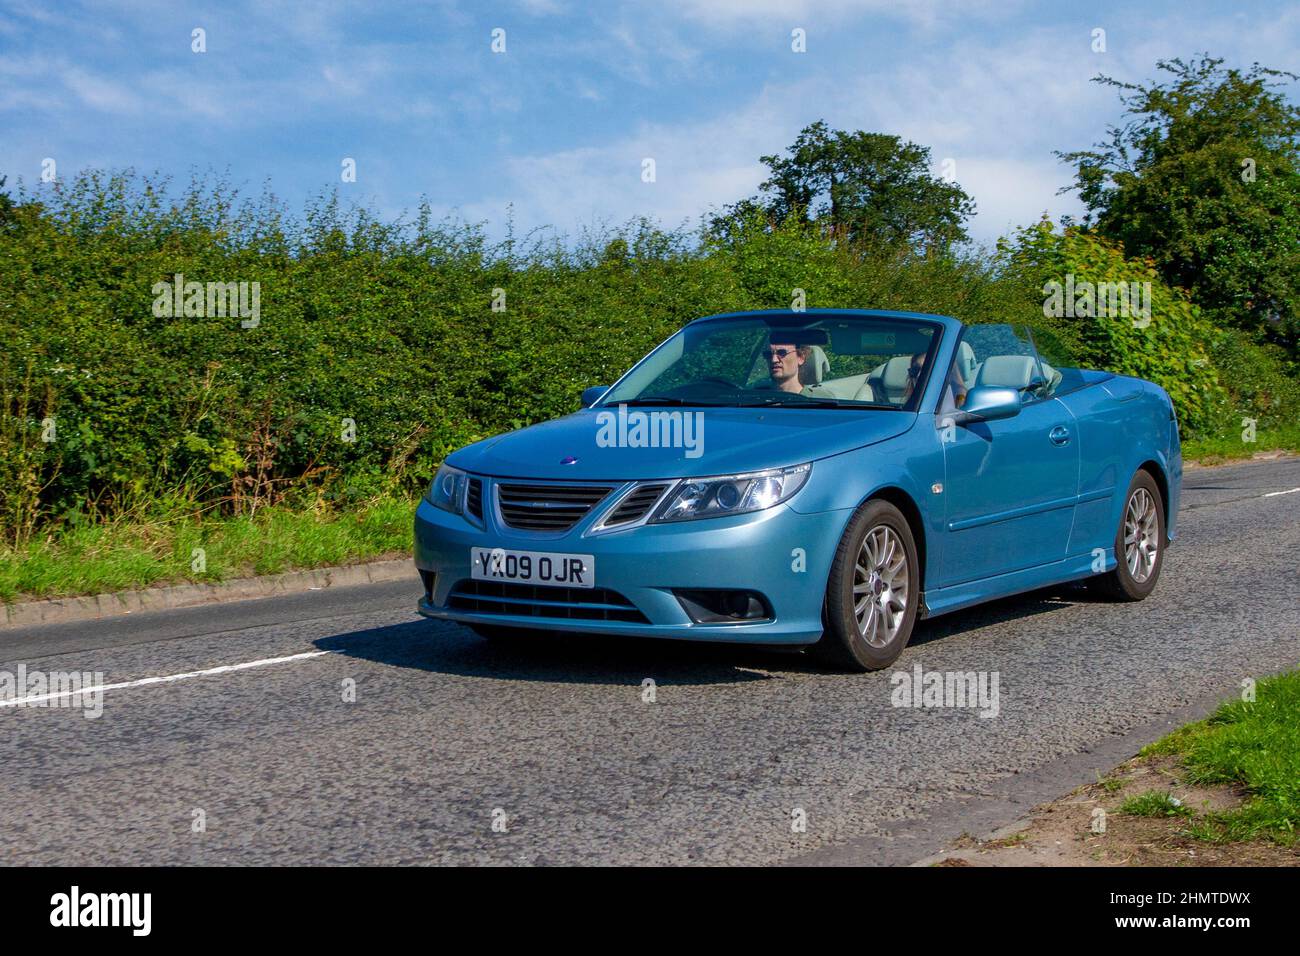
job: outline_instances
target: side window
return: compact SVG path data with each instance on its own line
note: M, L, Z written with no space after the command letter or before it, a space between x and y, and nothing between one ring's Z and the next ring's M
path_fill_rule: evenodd
M956 393L958 380L967 390L978 387L1014 388L1020 392L1024 401L1044 396L1048 383L1027 327L1004 324L967 326L958 347L950 377L951 386Z
M1083 386L1086 382L1078 369L1073 349L1063 341L1060 336L1049 330L1035 327L1032 331L1033 341L1046 382L1043 394L1047 396L1065 394Z

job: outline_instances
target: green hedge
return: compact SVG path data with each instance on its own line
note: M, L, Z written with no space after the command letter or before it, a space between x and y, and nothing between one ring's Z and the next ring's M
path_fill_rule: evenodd
M159 508L216 508L244 514L286 499L347 506L385 491L416 491L447 452L472 440L572 411L583 386L608 383L675 328L696 316L734 309L788 307L801 288L808 306L901 308L951 314L973 321L1037 321L1088 347L1096 363L1152 376L1174 394L1194 428L1209 428L1215 361L1274 383L1239 398L1281 414L1297 402L1273 356L1200 326L1175 293L1163 289L1161 333L1143 338L1081 334L1072 323L1044 319L1032 254L896 257L838 245L805 226L749 222L722 241L636 222L570 243L547 239L488 241L482 228L432 220L425 208L406 221L387 222L326 196L293 216L270 196L243 201L223 183L197 182L175 196L165 184L128 174L90 174L68 184L20 196L0 223L0 532L12 542L58 523ZM179 273L189 281L260 283L260 323L243 329L239 317L155 316L153 287ZM495 289L504 290L504 311L493 310ZM1059 254L1075 256L1071 238Z
M1182 290L1164 284L1151 262L1125 258L1119 245L1073 228L1057 233L1047 221L1017 232L1013 242L1002 246L1012 270L1039 287L1046 308L1056 289L1068 290L1051 305L1075 313L1055 320L1070 329L1080 363L1154 381L1168 392L1177 409L1182 427L1191 435L1204 434L1224 421L1230 401L1212 357L1212 344L1219 340L1218 332ZM1139 292L1126 303L1103 300L1095 291L1102 283ZM1091 300L1082 290L1092 288Z

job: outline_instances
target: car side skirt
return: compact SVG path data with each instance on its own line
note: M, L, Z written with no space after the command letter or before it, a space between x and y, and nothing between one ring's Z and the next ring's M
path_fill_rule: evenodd
M1071 556L1057 562L924 592L922 602L922 615L928 618L937 616L985 602L1021 593L1085 578L1111 570L1116 566L1113 547L1106 549L1103 557L1104 565L1101 571L1095 570L1093 553Z

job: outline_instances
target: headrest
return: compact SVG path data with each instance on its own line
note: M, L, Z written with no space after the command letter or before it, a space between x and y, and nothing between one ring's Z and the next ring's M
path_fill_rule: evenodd
M820 346L811 345L806 347L807 351L806 359L800 369L800 382L805 385L815 385L821 383L829 373L830 366L829 361L824 351Z
M955 367L964 385L968 387L972 385L978 365L974 351L970 344L964 341L959 343L955 360Z
M901 355L890 359L885 363L881 377L882 384L887 389L893 391L905 389L908 381L908 373L911 363L911 355Z
M1038 369L1034 358L1028 356L1006 355L996 355L987 357L979 370L977 385L984 386L1022 389L1029 385Z

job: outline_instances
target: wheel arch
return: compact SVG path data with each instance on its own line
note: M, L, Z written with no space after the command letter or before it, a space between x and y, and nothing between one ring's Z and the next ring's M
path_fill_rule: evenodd
M1171 518L1170 510L1171 503L1168 478L1162 465L1156 459L1148 459L1138 466L1137 471L1144 471L1149 473L1157 485L1161 495L1167 544Z
M862 505L873 500L883 500L895 506L906 518L916 546L920 577L919 592L924 595L926 582L927 548L924 521L919 507L913 497L901 487L890 485L876 489L863 500Z

